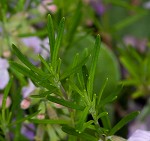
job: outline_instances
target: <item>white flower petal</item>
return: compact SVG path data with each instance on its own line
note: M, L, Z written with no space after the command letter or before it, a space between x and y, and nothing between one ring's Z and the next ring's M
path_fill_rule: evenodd
M0 69L0 90L4 89L7 84L8 84L9 80L9 74L7 70L8 69Z
M0 58L0 69L7 69L9 66L9 64L7 60L2 58Z
M139 129L135 131L132 135L127 141L150 141L150 131L139 130Z

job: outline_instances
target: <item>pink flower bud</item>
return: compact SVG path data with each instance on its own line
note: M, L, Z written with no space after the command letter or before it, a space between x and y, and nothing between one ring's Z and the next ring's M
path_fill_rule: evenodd
M11 52L8 50L3 52L3 57L8 58L11 56Z
M54 102L54 106L57 108L61 108L59 109L63 108L63 106L59 104L55 103Z
M31 102L29 98L24 98L26 99L23 99L20 105L22 109L28 109L31 104Z
M45 119L45 114L41 113L42 114L38 114L37 117L39 120Z
M56 13L57 11L57 6L53 4L48 6L47 5L48 10L52 12L52 13Z
M6 108L10 107L11 103L11 98L8 96L6 100L6 107L5 105ZM2 107L3 95L4 94L0 94L0 107Z

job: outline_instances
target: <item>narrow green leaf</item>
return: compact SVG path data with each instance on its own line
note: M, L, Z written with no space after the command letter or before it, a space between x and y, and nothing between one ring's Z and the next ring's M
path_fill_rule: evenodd
M36 74L32 71L25 67L19 64L14 62L10 62L11 67L12 67L17 71L30 78L32 79L35 84L36 85L40 87L40 86L44 86L43 87L48 89L49 90L54 90L57 88L55 86L51 84L48 80L50 77L48 74L47 77L44 73L45 76L40 76Z
M114 90L116 91L114 91L108 96L101 101L99 106L102 107L100 106L106 105L106 104L111 102L115 100L116 100L116 99L120 93L122 89L123 85L121 84L122 85L118 85L116 89Z
M43 72L39 69L33 65L33 64L28 61L27 57L24 56L13 43L12 45L12 50L15 54L20 60L20 61L33 71L38 74L41 75L43 75Z
M92 56L92 64L90 69L88 82L87 86L88 94L90 98L91 99L92 99L93 89L94 77L97 63L100 49L100 37L98 34L95 42L93 53Z
M82 69L82 73L85 87L86 91L87 89L87 85L89 74L88 75L88 70L85 64L84 66L83 64Z
M103 112L101 113L97 116L97 120L102 117L105 116L109 115L108 114L108 112Z
M50 67L44 58L39 54L39 57L41 61L47 69L50 73L51 72Z
M65 18L62 18L62 20L60 22L58 30L58 33L55 44L54 49L52 56L52 66L55 71L56 71L57 65L57 59L60 46L63 35L64 30Z
M37 36L40 37L47 36L47 31L45 30L41 30L43 31L37 31L33 33L33 32L22 33L18 33L17 36L18 37L22 38L25 37ZM37 22L38 21L34 22L37 23ZM31 23L30 20L29 22Z
M48 19L47 23L48 21L47 28L48 32L49 42L50 48L51 56L52 58L54 50L55 42L55 35L53 22L52 18L50 14L48 14Z
M117 31L121 30L126 27L139 20L143 17L147 15L149 13L145 11L144 12L140 12L140 13L133 16L130 16L123 20L122 20L119 22L113 27L115 31Z
M62 130L68 134L79 137L85 139L89 141L97 141L99 140L95 137L85 132L81 133L75 132L77 131L73 128L68 126L64 126L63 125Z
M141 56L139 54L136 49L130 46L127 47L129 55L131 55L131 57L132 57L140 64L142 64L143 61Z
M29 119L30 122L40 124L68 124L71 123L67 120L57 119L41 119L43 120L35 119Z
M84 108L85 107L72 103L74 102L70 102L59 98L57 98L53 96L47 96L47 99L50 101L57 103L66 107L78 110L83 110Z
M76 73L81 69L81 65L82 66L87 62L89 55L86 55L85 59L84 57L83 60L80 61L75 67L71 68L70 68L63 73L60 78L62 80L68 77L72 74Z
M6 99L7 99L12 83L13 79L11 76L11 80L10 78L9 82L6 87L4 91L4 94L2 104L2 110L5 110L6 103Z
M97 99L98 99L97 102L98 106L100 104L101 98L104 90L107 84L108 80L108 78L107 78L102 87L100 91Z
M59 57L58 61L57 65L58 63L57 68L57 73L60 74L61 66L62 61Z
M36 114L37 116L40 111L38 111L30 115L20 119L14 122L13 122L7 126L12 126L16 124L20 123L26 120L28 120L36 116Z
M120 129L130 121L136 117L140 112L138 111L134 112L133 112L128 115L121 120L110 130L109 135L113 135Z
M128 10L133 10L137 12L144 11L146 10L141 7L135 5L131 5L128 1L123 1L117 0L113 1L115 0L105 0L105 3L114 5L125 8Z
M99 106L101 107L102 106L108 104L106 103L110 103L117 99L117 96L111 95L105 98L105 99L101 101Z
M72 89L78 93L79 95L83 97L83 93L78 87L78 85L77 87L75 83L74 83L70 80L69 79L69 83Z
M11 62L9 62L11 66L11 67L15 69L15 70L28 77L34 80L38 80L36 79L40 80L38 76L32 71L31 71L27 68L17 63L9 61Z
M79 53L76 53L75 57L74 57L72 65L71 63L71 68L73 68L77 65L79 58ZM74 81L74 74L70 75L70 80L73 81Z
M73 16L72 17L70 25L71 25L69 30L68 33L68 39L67 40L69 41L67 47L68 48L70 48L72 44L74 38L77 28L80 23L82 14L81 10L82 6L82 2L80 0L76 8Z
M105 116L101 116L101 118L103 126L106 130L110 130L111 129L111 125L110 121L109 116L107 113ZM101 113L103 113L107 112L104 106L105 105L103 105L100 110Z
M36 95L30 95L30 97L35 98L44 98L48 95L51 94L51 91L47 91L45 92L40 92L40 94Z
M86 120L87 116L89 112L90 107L87 106L87 108L86 106L82 113L78 122L77 123L76 127L76 131L80 133L83 131L83 126Z
M131 63L133 62L125 57L121 57L120 59L122 63L128 71L135 79L139 80L140 75L139 77L138 74L139 73L134 73L138 71L136 71L137 69L137 68L134 63Z
M87 128L89 128L92 123L93 125L94 121L92 120L89 121L84 123L83 127L82 128L82 132Z

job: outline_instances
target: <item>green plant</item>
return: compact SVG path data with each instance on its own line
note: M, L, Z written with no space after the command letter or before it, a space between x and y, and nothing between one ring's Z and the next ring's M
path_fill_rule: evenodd
M101 139L102 140L111 140L111 136L113 136L117 131L131 120L137 116L139 112L134 112L130 114L125 117L114 126L111 125L108 113L105 108L107 104L114 101L117 97L121 88L119 85L116 90L116 91L108 95L103 96L103 92L107 83L108 80L107 77L105 82L97 94L94 93L93 88L96 67L100 50L100 37L98 34L96 38L95 44L91 54L87 48L82 56L76 55L72 64L65 70L61 70L61 65L64 61L59 58L59 51L64 34L65 18L61 20L58 28L57 37L54 36L55 32L53 25L53 21L50 15L48 15L48 32L50 47L50 58L47 62L43 57L39 55L39 59L41 60L42 67L38 68L28 61L28 60L18 49L15 45L12 45L12 50L22 63L22 64L17 63L12 61L10 63L12 68L31 79L35 86L40 88L40 91L38 95L31 95L30 97L33 99L39 99L38 107L40 107L38 112L36 112L32 115L30 115L21 120L14 123L15 124L22 121L27 120L32 123L38 124L38 129L43 132L47 131L43 129L47 129L48 136L50 136L51 125L55 124L58 125L58 124L62 125L62 131L68 134L68 140L77 140L81 138L83 140L92 140L96 141ZM37 119L35 115L37 115L41 112L46 115L50 111L51 111L49 103L50 101L64 106L67 112L60 112L63 113L56 118L57 119L53 119L49 116L46 116L46 119ZM86 64L90 58L91 60L91 65L89 71ZM92 120L88 120L88 115L92 116ZM100 119L103 122L101 127L99 123ZM41 139L44 140L45 135L41 135ZM41 108L40 106L44 101L44 104ZM57 113L57 111L54 112Z
M132 95L133 98L137 98L142 96L143 97L147 97L149 94L150 90L149 89L150 79L150 75L149 73L150 69L149 65L150 67L149 51L145 54L147 55L143 55L138 52L137 51L135 48L129 46L129 47L122 49L120 49L121 56L120 57L121 62L127 71L127 77L126 79L122 81L125 86L131 86L135 87L135 90Z

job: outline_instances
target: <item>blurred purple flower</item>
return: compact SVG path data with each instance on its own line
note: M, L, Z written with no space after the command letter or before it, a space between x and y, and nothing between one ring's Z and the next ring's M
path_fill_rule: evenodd
M41 48L41 40L37 37L29 37L25 38L22 38L22 42L28 47L33 49L34 52L38 54L39 52L40 54Z
M145 9L150 9L150 1L148 1L144 3L143 6Z
M34 140L35 134L35 128L34 124L30 123L23 123L21 130L21 134L23 135L30 140Z
M139 39L132 36L125 36L123 39L123 40L125 44L126 45L130 45L137 48L140 52L144 52L146 50L147 42L148 42L147 39Z
M53 0L43 0L42 3L43 4L40 4L38 8L39 12L45 15L47 12L48 11L50 11L52 13L56 13L58 9L57 7L53 2Z
M25 98L29 97L29 95L37 88L35 86L29 78L28 82L28 86L24 86L22 89L22 93L24 99Z
M102 0L91 0L90 3L91 4L93 8L96 12L98 15L102 15L105 11L106 9L102 2Z
M49 49L50 51L49 43L49 39L47 38L46 37L43 41L41 40L37 37L29 37L27 38L22 38L22 42L28 47L33 49L33 51L37 54L41 54L42 57L46 59L47 58L49 57Z
M137 129L127 141L150 141L150 131L138 130Z
M129 124L128 131L128 137L129 137L138 129L143 130L147 130L146 124L136 120L135 121Z
M7 69L9 68L9 65L7 60L2 58L0 58L0 90L4 89L7 84L9 80L9 74Z

